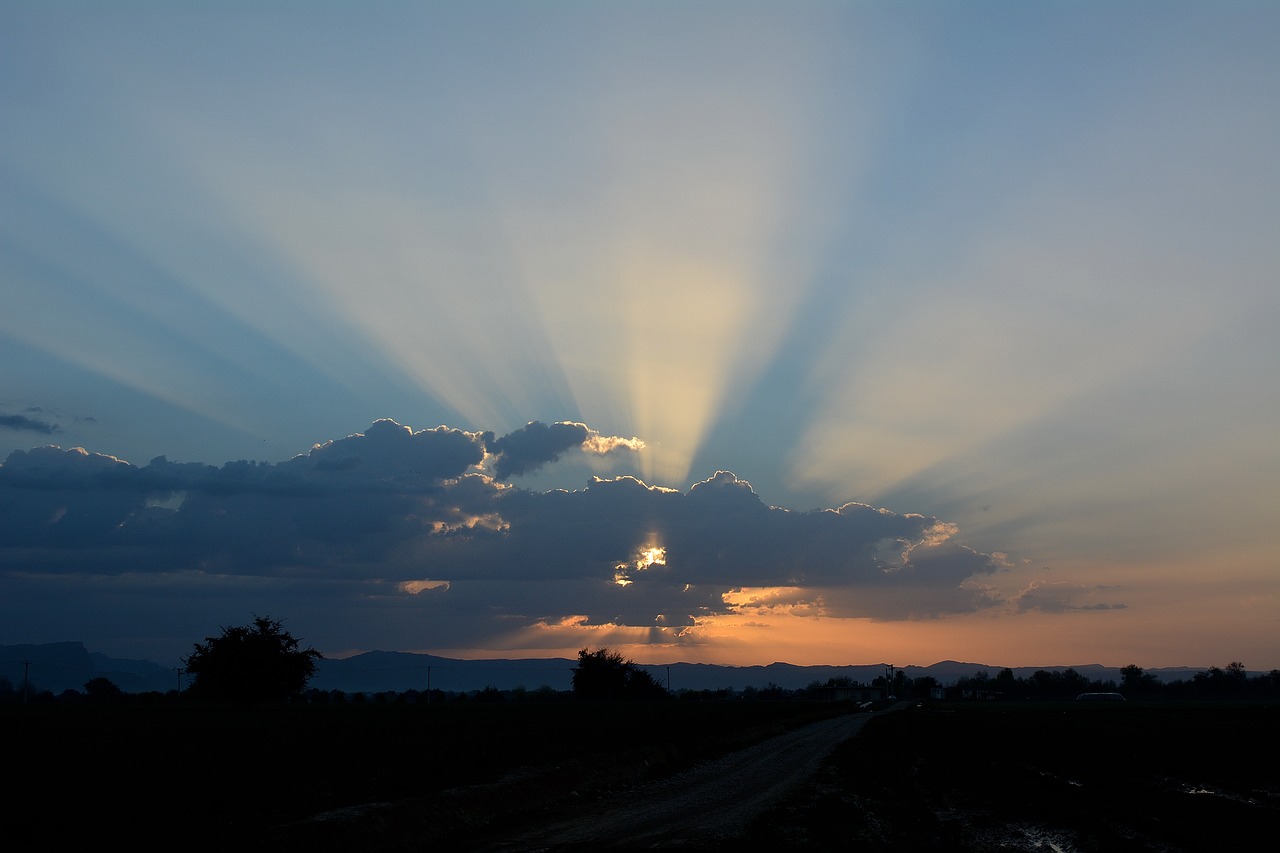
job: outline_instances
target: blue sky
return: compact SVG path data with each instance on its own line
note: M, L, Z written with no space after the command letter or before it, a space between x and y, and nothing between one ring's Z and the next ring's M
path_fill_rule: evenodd
M1278 8L1268 3L500 3L5 3L0 14L0 481L0 644L83 639L94 651L171 661L216 628L269 613L329 655L380 647L485 656L560 654L607 643L645 662L929 663L950 657L1024 666L1081 663L1280 667L1276 555L1280 225Z

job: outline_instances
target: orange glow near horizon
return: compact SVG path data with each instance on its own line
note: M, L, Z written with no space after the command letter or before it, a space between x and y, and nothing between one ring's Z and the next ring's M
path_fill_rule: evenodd
M1036 581L1007 574L997 594L1006 604L992 609L923 619L888 621L832 615L840 592L800 587L738 587L721 595L730 612L696 618L692 624L633 626L594 622L584 614L540 621L498 637L483 647L421 650L462 660L524 657L575 659L582 648L607 648L643 665L694 663L751 667L778 662L799 666L892 664L898 666L928 666L945 660L973 664L975 670L997 667L1125 666L1132 663L1145 668L1225 666L1235 659L1263 672L1275 667L1274 620L1276 600L1261 562L1249 580L1230 583L1203 574L1192 599L1180 597L1172 590L1142 591L1136 579L1155 569L1146 563L1119 566L1080 563L1039 571L1046 584L1062 570L1065 577L1084 581L1081 596L1061 598L1062 609L1023 609L1018 593L1036 588ZM669 556L653 539L646 539L625 568L659 565ZM1221 659L1207 655L1227 637L1233 650ZM1197 559L1184 564L1163 564L1166 569L1190 574ZM1093 608L1098 600L1124 603L1118 608ZM1211 615L1230 611L1229 625Z
M1035 667L1136 664L1148 668L1171 666L1225 666L1230 660L1204 659L1205 637L1216 630L1190 613L1177 631L1158 629L1166 620L1142 619L1126 629L1115 611L1063 613L998 613L964 614L923 621L881 621L820 615L796 602L791 589L737 590L729 595L743 604L743 611L699 619L695 625L681 628L637 627L590 623L584 615L530 627L506 638L503 648L434 650L430 653L469 659L524 657L576 658L579 649L607 647L640 664L700 663L733 666L752 666L780 662L799 666L888 664L925 666L948 660L973 663L975 667ZM1269 666L1266 650L1243 647L1236 658L1253 668ZM1247 621L1236 629L1242 639L1257 631L1256 621L1270 619L1256 607L1242 611ZM1063 631L1071 631L1072 641L1064 646Z

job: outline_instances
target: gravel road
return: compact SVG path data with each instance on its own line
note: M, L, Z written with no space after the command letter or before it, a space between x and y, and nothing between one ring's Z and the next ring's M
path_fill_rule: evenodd
M568 821L528 830L484 847L484 851L572 851L576 850L713 849L740 837L747 822L812 775L835 746L858 732L872 714L847 714L784 733L750 747L698 765L678 775L631 790L597 806L596 811Z

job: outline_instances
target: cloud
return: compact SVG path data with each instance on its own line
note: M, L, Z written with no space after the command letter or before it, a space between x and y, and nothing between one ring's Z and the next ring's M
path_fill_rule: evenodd
M390 478L413 477L440 479L460 476L485 458L482 435L441 426L416 432L389 419L376 420L363 434L356 434L314 447L307 458L319 470L356 471L363 477Z
M502 479L529 473L545 464L558 461L564 453L572 449L578 449L587 454L602 456L622 451L638 451L644 449L644 442L634 437L629 439L615 436L603 436L581 423L557 422L549 425L535 421L506 435L488 442L488 450L495 458L494 475Z
M59 425L18 414L4 415L0 413L0 428L4 428L21 431L29 431L47 435L51 435L59 431Z
M11 453L0 468L0 548L42 547L60 549L53 553L38 553L26 556L26 560L47 565L69 550L100 547L111 541L115 527L142 505L133 477L137 473L133 466L112 456L87 452L83 448L61 449L53 445Z
M11 454L0 468L0 577L5 585L78 577L94 588L113 577L135 595L164 596L192 586L236 591L255 612L270 612L258 599L280 600L279 613L337 613L366 646L395 625L400 649L410 636L425 647L512 643L534 631L612 631L673 641L715 618L771 611L834 617L908 619L981 609L995 603L973 581L1000 568L1002 559L955 543L956 527L936 519L853 503L803 513L764 504L747 481L723 470L683 491L649 485L634 477L593 478L581 490L530 491L483 472L487 458L498 457L495 472L514 474L601 439L584 424L532 424L503 438L444 427L415 431L390 420L379 420L363 433L317 445L308 453L277 464L237 461L218 467L156 458L143 467L78 448L45 447Z
M30 450L11 453L0 468L0 475L10 482L37 486L81 484L85 486L95 483L111 482L112 475L133 468L127 462L110 455L89 452L79 446L64 451L57 446L49 445Z
M1039 611L1047 613L1063 613L1087 611L1119 610L1127 607L1122 603L1105 603L1092 600L1102 588L1098 587L1090 587L1068 582L1052 582L1040 580L1034 580L1020 593L1011 600L1019 612Z

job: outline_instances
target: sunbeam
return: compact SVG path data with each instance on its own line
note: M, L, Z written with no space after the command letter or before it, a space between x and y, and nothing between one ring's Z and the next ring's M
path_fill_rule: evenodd
M990 649L1093 650L1156 649L1171 666L1213 647L1216 661L1274 657L1276 447L1280 173L1278 4L1128 5L710 0L704 3L338 3L0 4L0 642L62 641L62 624L155 648L191 626L140 639L136 625L242 621L224 609L281 605L338 648L465 649L480 655L600 644L746 662L761 655L985 655Z

